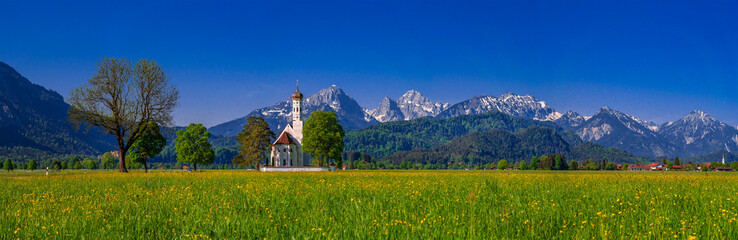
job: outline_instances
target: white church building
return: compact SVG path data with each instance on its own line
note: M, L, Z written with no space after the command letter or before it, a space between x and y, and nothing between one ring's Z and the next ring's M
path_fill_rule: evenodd
M303 95L298 89L291 95L293 104L292 111L292 124L287 124L283 131L279 135L272 145L269 161L266 166L261 167L261 171L328 171L328 168L322 167L310 167L311 161L311 157L302 151L303 127Z

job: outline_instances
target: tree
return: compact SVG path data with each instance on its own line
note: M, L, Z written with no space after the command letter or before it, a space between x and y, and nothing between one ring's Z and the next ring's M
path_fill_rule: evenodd
M617 169L617 165L615 163L609 162L611 163L607 163L605 167L605 170L615 170Z
M215 154L209 141L211 135L202 124L196 124L192 123L183 130L177 131L175 140L176 144L177 162L192 163L193 165L193 170L197 171L197 164L211 164L214 160Z
M69 161L68 166L69 167L73 169L74 169L74 167L79 161L79 157L75 156L74 156L72 157L71 157Z
M497 168L501 170L503 170L507 168L508 166L508 162L504 159L500 160L497 164Z
M82 169L82 165L78 160L73 166L74 169Z
M69 120L78 127L84 124L89 127L91 125L100 127L109 134L115 135L119 152L119 172L126 172L125 157L131 146L144 134L145 124L149 122L155 122L168 127L172 121L171 114L178 100L178 91L169 83L169 79L162 69L156 62L144 59L139 60L133 67L127 59L103 58L98 64L97 73L84 85L73 90L68 99L70 105L69 112Z
M520 166L520 170L526 170L527 168L527 164L524 160L522 163L521 161L519 168Z
M735 170L738 170L738 161L734 161L730 163L730 167Z
M536 170L540 168L540 158L537 156L533 156L531 160L531 168L532 170Z
M13 170L13 164L10 159L11 158L6 158L5 163L3 165L4 170L9 171Z
M242 130L238 135L237 140L240 145L238 154L232 160L233 163L242 167L250 165L258 165L260 160L264 160L264 164L268 162L270 148L272 139L275 138L275 133L271 131L267 122L261 117L251 116L247 118L247 122L244 126Z
M621 166L622 169L621 170L627 171L629 166L629 164L627 163L623 163Z
M683 168L681 160L677 157L675 157L673 163L673 165L680 166L682 166Z
M62 161L61 164L61 169L68 169L68 165L66 161Z
M32 171L38 168L38 166L37 162L33 159L31 159L28 164L28 169Z
M304 127L303 146L303 150L312 156L316 161L318 166L322 166L328 164L328 159L333 159L336 165L342 165L342 160L341 153L343 152L344 144L344 139L345 133L337 118L336 113L331 110L330 112L316 111L312 112L307 119Z
M90 159L86 162L85 166L87 169L94 170L98 168L98 165L96 161Z
M568 170L569 168L568 164L567 164L563 155L557 154L556 154L554 158L554 168L552 169L559 170Z
M155 122L149 122L144 125L143 133L141 137L134 142L130 149L129 157L130 157L132 161L143 165L146 173L148 169L147 160L159 154L163 148L166 144L166 140L162 134L161 134L159 125Z
M579 164L576 160L572 160L569 165L569 169L572 170L578 170Z
M101 168L106 169L110 169L115 167L115 159L111 152L107 152L103 154L101 160Z
M56 170L60 170L62 169L62 165L61 161L57 160L54 160L51 165L51 169Z

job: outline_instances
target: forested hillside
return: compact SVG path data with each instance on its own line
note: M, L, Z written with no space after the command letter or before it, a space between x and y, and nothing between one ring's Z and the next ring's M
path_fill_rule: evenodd
M648 158L638 157L618 149L608 149L594 143L587 143L573 146L566 141L553 129L544 127L534 126L515 133L506 130L496 129L484 132L474 132L439 146L427 149L418 149L410 151L402 151L386 157L381 161L393 164L399 164L403 162L426 164L449 164L455 162L460 162L470 165L483 165L489 163L494 163L505 158L508 162L529 160L533 157L551 154L563 154L568 160L605 159L612 162L649 162Z
M473 115L466 115L450 118L439 119L427 118L422 118L409 121L400 121L383 123L347 133L345 137L345 150L364 152L375 158L382 158L397 152L429 148L441 145L459 137L475 132L482 132L494 129L499 129L514 132L534 126L546 127L555 130L569 145L578 145L583 142L573 131L565 130L551 122L539 121L514 117L497 111L491 111L483 114Z

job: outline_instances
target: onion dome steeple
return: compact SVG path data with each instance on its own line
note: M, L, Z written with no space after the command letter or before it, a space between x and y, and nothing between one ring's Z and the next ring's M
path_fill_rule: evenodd
M292 94L292 98L295 99L301 99L303 98L303 94L299 91L299 81L296 85L296 91Z

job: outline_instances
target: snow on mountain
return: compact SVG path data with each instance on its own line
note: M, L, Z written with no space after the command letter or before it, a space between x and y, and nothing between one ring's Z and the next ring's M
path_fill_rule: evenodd
M523 96L510 93L506 93L497 97L482 95L484 96L476 96L468 100L453 105L439 114L437 117L453 117L461 115L478 114L496 110L517 117L546 121L553 121L560 118L562 114L549 107L544 101L540 101L530 95Z
M330 87L322 90L304 99L303 104L303 113L306 119L311 112L318 110L325 111L334 111L345 130L362 128L368 126L378 123L375 119L350 96L334 84ZM236 136L242 129L246 122L247 117L252 116L262 116L269 124L273 132L278 132L288 124L291 123L291 116L292 102L290 97L288 99L271 106L254 110L244 117L211 127L209 131L215 135Z
M380 103L377 109L371 110L371 114L377 121L381 122L385 122L402 120L406 119L402 111L398 106L397 102L387 97L385 97Z
M608 107L603 107L597 113L574 129L575 132L585 141L591 141L609 147L616 147L638 155L647 156L659 156L672 155L678 152L678 148L657 133L654 129L659 129L653 127L655 124L645 121L612 109Z
M567 129L572 129L580 125L590 117L584 117L578 113L572 111L568 111L564 114L563 114L558 118L554 120L555 123L560 126Z
M419 92L414 90L410 90L397 99L397 104L399 108L404 116L404 120L410 120L418 118L437 115L450 106L448 103L436 102L426 97Z
M728 151L738 151L738 131L734 127L719 121L711 115L699 110L695 110L676 121L664 124L658 132L671 141L680 144L684 144L684 152L689 155L706 154L722 148Z

